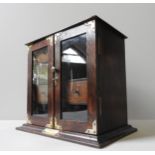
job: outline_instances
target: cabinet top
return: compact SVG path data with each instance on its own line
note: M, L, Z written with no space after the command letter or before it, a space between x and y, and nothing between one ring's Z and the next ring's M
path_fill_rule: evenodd
M70 29L83 24L89 21L94 20L101 22L106 25L110 28L111 28L111 30L118 34L120 36L125 39L128 37L122 33L106 22L99 17L95 15L87 19L77 23L65 28L50 34L42 37L40 38L27 43L25 44L28 46L30 46L32 44L42 40L48 37L57 33L62 32L66 30Z

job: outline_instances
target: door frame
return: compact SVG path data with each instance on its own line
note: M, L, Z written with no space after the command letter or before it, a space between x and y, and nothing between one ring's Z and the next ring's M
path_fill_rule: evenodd
M55 113L54 124L54 128L57 129L65 131L69 131L85 133L92 134L97 134L97 124L96 120L97 116L96 111L96 104L97 106L96 99L96 35L95 30L96 32L95 24L95 20L93 20L87 22L83 24L64 31L56 33L54 38L55 46L55 68L57 69L58 73L58 78L55 87ZM83 122L71 120L65 120L61 119L61 68L61 41L71 38L82 34L86 34L86 47L87 63L87 67L88 87L88 122Z

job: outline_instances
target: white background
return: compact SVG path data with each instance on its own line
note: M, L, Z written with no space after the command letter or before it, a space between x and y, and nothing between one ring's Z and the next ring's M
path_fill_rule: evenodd
M128 113L129 119L155 119L155 60L155 18L155 4L0 4L0 108L0 120L17 119L26 119L27 87L27 49L25 43L49 34L85 19L93 15L97 15L129 37L126 41L126 61L127 87Z

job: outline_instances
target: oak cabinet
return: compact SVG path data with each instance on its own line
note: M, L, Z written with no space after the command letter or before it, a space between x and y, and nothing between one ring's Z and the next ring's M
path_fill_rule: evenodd
M57 32L28 43L29 50L28 59L28 102L27 106L28 122L16 129L20 130L47 136L61 139L96 147L102 147L111 143L120 138L136 131L137 130L128 124L127 117L126 82L125 75L125 46L124 42L126 36L96 16L93 17Z

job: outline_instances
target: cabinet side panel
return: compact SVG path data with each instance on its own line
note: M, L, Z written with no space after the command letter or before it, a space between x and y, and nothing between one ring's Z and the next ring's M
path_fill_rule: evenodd
M126 90L126 85L125 64L125 57L124 38L123 38L119 36L114 32L110 29L109 29L107 25L98 22L97 27L97 78L98 84L97 84L98 106L98 132L99 134L112 130L116 129L123 126L127 125L127 111Z

